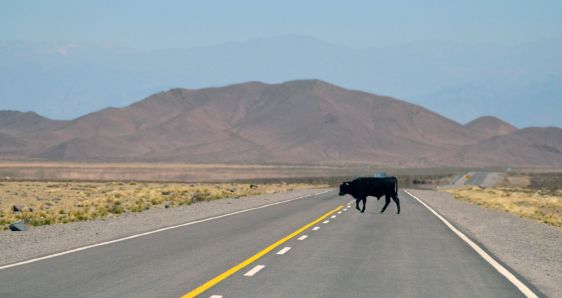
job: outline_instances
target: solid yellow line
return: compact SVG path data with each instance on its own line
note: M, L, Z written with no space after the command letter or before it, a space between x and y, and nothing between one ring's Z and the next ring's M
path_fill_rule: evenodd
M249 265L259 259L266 254L301 233L308 228L341 209L343 206L342 204L335 209L325 214L283 238L274 243L247 259L242 262L219 275L210 280L193 290L189 292L182 296L182 298L188 298L195 297L209 289L232 275L238 271Z

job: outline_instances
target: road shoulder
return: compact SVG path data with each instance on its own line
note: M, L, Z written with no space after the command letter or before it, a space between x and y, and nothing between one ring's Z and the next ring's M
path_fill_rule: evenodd
M0 231L0 266L93 244L129 236L162 228L247 209L292 199L324 191L326 189L308 189L279 193L239 198L224 199L207 202L203 202L181 207L166 209L153 209L140 213L131 213L107 219L36 227L25 232Z
M562 288L559 283L562 278L562 241L562 235L558 229L515 216L509 213L487 209L461 201L455 199L449 194L441 192L422 190L408 190L421 199L469 236L480 243L501 261L529 281L543 293L551 297L562 297Z

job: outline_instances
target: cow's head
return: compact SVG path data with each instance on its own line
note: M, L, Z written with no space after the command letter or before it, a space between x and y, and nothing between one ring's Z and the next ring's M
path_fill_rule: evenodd
M348 182L343 182L340 186L339 191L339 195L342 196L350 193L351 184Z

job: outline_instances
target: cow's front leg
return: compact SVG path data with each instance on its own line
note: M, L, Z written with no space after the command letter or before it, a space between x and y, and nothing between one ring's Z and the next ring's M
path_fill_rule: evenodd
M363 207L361 211L361 213L364 213L366 206L366 197L363 197L362 199L363 203Z
M383 213L386 209L388 206L390 202L390 199L388 195L385 195L385 204L384 206L380 212L381 213Z
M360 198L357 198L356 201L356 208L358 211L362 211L361 210L359 206L359 204Z

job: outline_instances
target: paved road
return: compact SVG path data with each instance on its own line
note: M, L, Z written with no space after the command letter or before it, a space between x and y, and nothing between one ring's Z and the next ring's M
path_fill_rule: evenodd
M452 185L459 186L468 185L472 185L483 186L485 180L486 180L487 176L491 174L492 173L486 172L471 172L453 177L450 183ZM466 178L469 177L468 179Z
M385 214L378 214L383 202L369 198L366 214L362 214L353 209L338 214L327 223L319 222L205 292L200 297L219 295L226 297L484 297L520 297L521 293L419 203L404 193L400 193L403 214L395 215L395 205L390 206ZM178 297L192 290L337 207L348 202L350 197L340 198L334 191L325 194L187 226L7 269L0 270L0 297ZM252 276L244 276L257 265L266 266ZM292 248L281 255L276 252L286 247ZM297 239L306 234L307 239Z
M476 172L472 174L470 179L468 179L465 183L465 185L482 185L486 178L489 173L485 172Z

